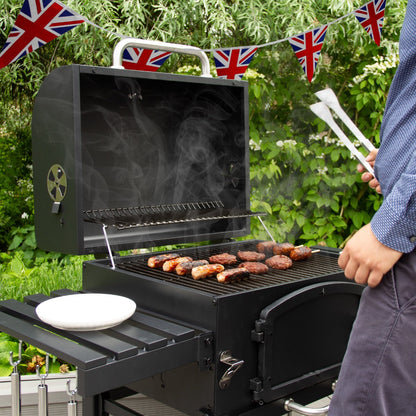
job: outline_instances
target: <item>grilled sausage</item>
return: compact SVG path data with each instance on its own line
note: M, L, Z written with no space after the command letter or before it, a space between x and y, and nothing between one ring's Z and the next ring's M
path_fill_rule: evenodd
M238 258L243 261L248 262L256 262L264 260L266 256L264 253L261 253L253 251L238 251L237 254Z
M223 271L224 270L224 266L220 264L209 264L205 265L199 266L193 268L191 273L194 280L197 280L205 278L214 275Z
M291 259L296 261L305 259L311 256L312 255L312 251L309 247L305 246L301 246L293 249L290 253L290 257Z
M153 256L148 259L148 266L152 268L162 268L164 263L165 262L172 259L177 258L180 256L177 254L171 253L169 254L164 254Z
M265 261L268 266L275 269L279 269L282 270L287 269L291 267L293 263L290 257L283 255L276 255L274 256L269 258Z
M208 264L208 260L194 260L196 261L191 261L180 263L176 266L175 270L176 274L181 275L191 274L191 272L194 267L200 266Z
M260 262L256 262L248 261L249 262L244 262L239 265L239 267L247 269L250 273L255 274L261 274L266 273L269 269L269 267L265 264Z
M272 254L273 250L273 247L277 244L273 241L265 241L258 243L256 248L259 253L265 253L266 255L271 254Z
M290 255L290 252L295 248L293 244L286 242L284 243L277 243L273 248L273 254L276 255Z
M209 257L209 262L213 264L232 265L236 263L237 263L237 257L228 253L220 253L222 254L214 255Z
M217 281L221 283L227 283L239 281L243 279L247 278L251 275L250 274L248 270L244 268L240 267L236 268L225 270L217 274Z
M177 258L164 262L163 267L162 265L163 270L167 272L171 272L174 271L177 265L183 262L188 262L194 260L190 257L177 257Z

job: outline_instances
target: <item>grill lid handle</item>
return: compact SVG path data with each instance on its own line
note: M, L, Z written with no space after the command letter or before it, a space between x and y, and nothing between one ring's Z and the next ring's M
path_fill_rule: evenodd
M172 52L197 56L201 62L201 68L202 72L201 76L206 77L211 77L209 60L205 52L199 48L193 46L178 44L134 38L125 38L118 42L115 47L113 53L113 63L112 68L120 69L124 69L122 63L124 50L129 47L133 47Z

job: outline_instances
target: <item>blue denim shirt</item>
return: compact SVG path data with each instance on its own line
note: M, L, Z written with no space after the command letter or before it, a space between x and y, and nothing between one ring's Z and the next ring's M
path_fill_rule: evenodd
M405 17L400 36L399 46L400 62L390 88L380 133L381 143L375 165L375 175L380 183L384 199L380 208L374 216L371 222L372 231L380 242L389 247L404 253L412 251L416 246L416 29L416 0L409 0Z

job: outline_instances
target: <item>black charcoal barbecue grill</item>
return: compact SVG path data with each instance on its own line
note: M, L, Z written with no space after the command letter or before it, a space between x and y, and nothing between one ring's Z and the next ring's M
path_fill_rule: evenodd
M105 258L84 262L82 291L122 295L133 299L138 307L136 313L124 323L108 330L83 332L57 330L37 319L34 307L47 298L43 295L28 296L25 304L11 300L0 303L0 329L71 362L78 366L78 392L83 398L84 415L137 415L114 400L136 392L141 392L192 416L277 416L287 412L289 398L305 404L329 394L338 373L361 293L361 286L346 282L337 264L338 251L323 248L309 259L297 262L289 270L273 270L236 283L219 284L214 277L198 281L147 267L148 253L120 257L114 253L120 250L182 243L209 242L204 245L191 245L177 252L200 260L225 251L235 255L238 250L255 250L257 241L234 241L238 237L249 234L251 212L249 205L248 91L246 82L106 68L73 65L56 69L45 80L36 99L33 116L33 153L37 241L43 249L67 253L109 255ZM69 293L64 289L51 295L58 296Z

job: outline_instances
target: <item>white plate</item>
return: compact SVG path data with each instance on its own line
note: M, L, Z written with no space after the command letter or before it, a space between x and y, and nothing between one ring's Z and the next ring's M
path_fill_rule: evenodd
M122 296L107 294L85 293L87 294L78 294L68 295L50 299L39 304L36 308L36 313L41 320L59 329L78 331L84 331L105 329L119 324L130 317L135 312L136 306L135 302L128 298Z

